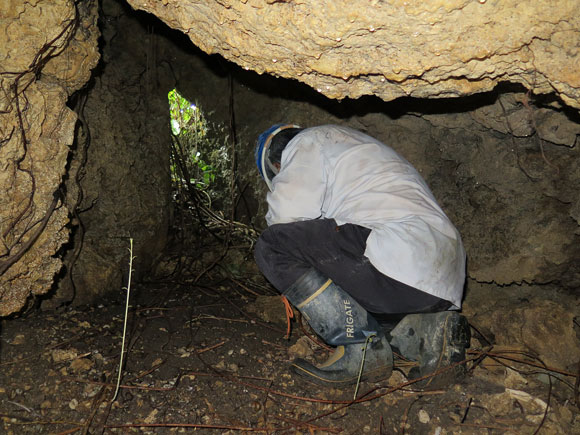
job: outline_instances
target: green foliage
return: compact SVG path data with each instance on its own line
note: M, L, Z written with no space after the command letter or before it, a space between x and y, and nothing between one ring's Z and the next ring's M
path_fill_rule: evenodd
M176 188L186 181L197 189L203 191L217 209L225 210L231 201L229 191L229 179L231 175L228 140L224 127L210 125L199 106L187 100L174 89L168 93L168 97L170 112L170 121L173 138L173 157L171 167L172 180ZM182 180L184 175L188 175L188 180ZM185 168L179 167L180 162Z
M202 190L208 188L211 182L215 180L215 172L211 165L207 163L202 159L200 150L202 142L207 140L208 127L207 121L198 107L181 96L175 88L168 93L168 97L170 110L170 121L172 133L174 136L174 144L180 153L188 173L190 177L189 182ZM171 168L172 177L174 180L182 175L174 161Z

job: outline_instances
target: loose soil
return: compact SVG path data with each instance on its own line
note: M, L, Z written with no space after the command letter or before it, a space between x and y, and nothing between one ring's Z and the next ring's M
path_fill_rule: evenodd
M474 331L467 376L460 382L440 390L422 391L408 384L405 375L410 364L398 358L392 377L377 383L362 382L354 401L355 387L327 389L305 382L288 371L289 362L297 355L320 359L328 352L306 337L311 334L294 318L290 339L285 338L286 330L284 306L272 292L229 281L214 285L166 284L141 285L133 290L129 315L125 363L120 390L116 400L112 402L118 370L126 295L120 292L96 306L68 308L57 311L32 311L16 319L2 321L0 362L0 432L11 434L47 433L56 434L87 433L165 433L197 431L201 433L239 433L245 431L265 433L362 433L407 434L486 433L491 434L580 433L580 420L577 400L578 378L539 369L522 353L502 348L492 357L483 352L491 347Z

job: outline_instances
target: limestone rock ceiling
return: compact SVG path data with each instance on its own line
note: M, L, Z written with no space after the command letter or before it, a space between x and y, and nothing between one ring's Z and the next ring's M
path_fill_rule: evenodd
M300 0L231 0L211 1L189 0L127 0L133 7L155 14L170 26L187 34L193 43L208 53L217 53L244 68L302 81L329 97L338 99L373 94L387 101L403 96L439 98L461 96L491 90L500 82L519 83L539 94L556 92L567 105L580 109L580 3L576 0L558 0L522 3L518 0L436 0L427 2L415 0Z

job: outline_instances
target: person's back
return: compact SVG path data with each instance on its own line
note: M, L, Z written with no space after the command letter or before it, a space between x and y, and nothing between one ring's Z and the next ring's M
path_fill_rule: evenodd
M273 190L268 196L269 211L267 217L268 225L318 218L333 218L339 226L349 222L372 230L367 240L365 254L376 268L386 275L413 287L452 302L455 307L460 308L465 272L465 255L459 234L437 203L426 183L410 163L391 148L367 135L349 128L330 125L305 129L291 140L282 154L280 171L273 180Z

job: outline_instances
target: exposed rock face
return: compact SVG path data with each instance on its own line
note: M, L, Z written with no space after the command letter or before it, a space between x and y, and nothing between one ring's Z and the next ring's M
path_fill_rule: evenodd
M82 199L73 212L77 225L74 235L74 249L69 250L65 258L67 277L59 282L57 294L44 306L53 306L63 302L90 303L97 301L100 295L112 291L121 291L124 283L123 278L128 273L129 237L134 239L134 279L148 275L152 263L164 249L167 236L170 207L169 151L170 139L167 93L171 89L158 86L154 65L155 41L147 38L141 22L125 16L122 3L103 1L101 5L102 19L102 63L87 94L83 112L90 134L90 141L86 145L86 158L78 148L73 155L73 164L85 159L82 179L67 182L67 191L82 190ZM116 39L124 44L111 44Z
M575 113L570 114L577 122L568 118L564 112L530 105L523 93L502 93L493 104L483 105L469 112L452 114L427 114L423 116L432 126L432 130L424 132L440 151L439 163L417 161L427 167L427 178L461 230L468 252L470 277L478 281L505 284L527 282L545 283L556 280L571 288L580 285L580 274L571 259L580 256L580 248L578 220L574 218L574 208L580 199L577 193L580 188L580 163L577 138L580 133L580 125ZM450 173L443 169L448 165L454 166ZM423 147L431 147L426 140Z
M129 237L135 238L136 277L147 274L152 261L164 247L167 233L169 206L167 91L163 94L152 83L154 75L143 74L143 70L153 71L147 45L136 42L143 49L129 53L124 68L116 68L124 61L107 46L105 50L106 62L116 57L112 68L105 66L91 85L76 94L89 80L100 56L97 38L101 35L97 25L97 1L51 1L24 2L12 1L2 11L2 27L9 30L1 35L0 46L8 48L0 52L0 77L4 92L0 94L0 163L0 189L8 194L0 197L0 317L21 310L31 295L42 295L57 287L56 296L51 298L49 307L73 300L77 303L91 302L105 292L121 288L123 273L127 272ZM117 35L117 22L105 27L105 44ZM121 13L112 3L109 18L114 21ZM166 116L147 118L152 111ZM155 93L147 92L155 87Z
M400 0L374 1L361 0L293 1L258 0L228 0L216 2L202 2L191 0L128 0L132 6L155 14L171 27L185 32L196 46L208 53L219 53L244 68L300 80L327 96L338 99L373 94L386 101L402 96L425 97L454 97L492 90L501 81L520 83L537 94L556 92L566 104L580 109L580 5L574 0L543 2L453 0L437 1Z
M575 371L580 357L580 337L576 334L575 315L580 307L577 297L559 292L557 288L549 286L544 295L540 297L533 287L522 285L508 292L503 291L492 285L475 285L471 286L463 310L471 322L485 338L500 346L520 345L535 355L540 355L543 362L549 366Z
M89 80L91 70L99 59L97 44L98 31L96 27L97 1L84 1L77 4L71 0L39 0L31 2L10 0L2 4L0 12L0 28L7 29L0 33L0 132L0 213L0 317L21 309L30 294L44 294L50 289L54 275L61 269L61 260L54 255L68 239L68 211L63 204L63 195L59 188L63 179L69 148L73 143L76 114L66 106L67 98Z

